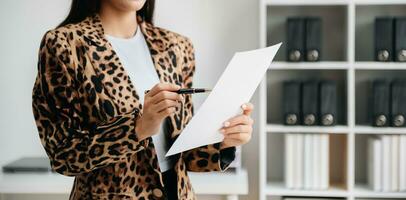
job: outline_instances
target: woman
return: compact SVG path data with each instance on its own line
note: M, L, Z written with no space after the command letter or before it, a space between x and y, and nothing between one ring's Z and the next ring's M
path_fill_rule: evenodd
M242 114L227 120L220 131L225 137L223 142L194 149L167 158L163 156L193 115L192 95L177 94L175 91L181 88L192 87L192 78L195 70L194 49L189 39L178 34L153 26L152 19L154 8L154 0L73 0L71 10L67 18L55 29L48 31L43 37L39 52L38 72L33 91L33 110L41 141L51 161L51 165L55 171L64 175L76 177L69 199L196 199L186 171L225 171L235 156L235 146L247 143L251 137L253 120L249 117L254 107L249 103L242 105ZM146 88L151 90L144 95Z

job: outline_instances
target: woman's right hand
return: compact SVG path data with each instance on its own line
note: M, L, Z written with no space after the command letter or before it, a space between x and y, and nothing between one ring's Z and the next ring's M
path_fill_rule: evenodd
M137 119L136 124L136 132L140 141L158 133L161 124L163 120L168 116L176 111L176 108L183 99L182 95L175 92L181 88L179 85L164 83L158 83L147 93L145 95L144 99L143 112L142 116Z

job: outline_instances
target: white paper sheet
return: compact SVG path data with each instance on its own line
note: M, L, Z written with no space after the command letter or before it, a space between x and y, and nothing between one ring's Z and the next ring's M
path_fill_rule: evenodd
M225 121L241 113L241 105L249 101L260 83L264 75L269 67L281 44L282 43L266 48L243 52L237 52L231 60L210 94L173 144L165 156L172 155L195 148L210 144L217 143L223 141L224 137L219 131Z

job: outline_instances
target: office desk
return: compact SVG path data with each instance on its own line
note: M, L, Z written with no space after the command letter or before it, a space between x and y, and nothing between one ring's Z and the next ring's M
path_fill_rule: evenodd
M66 194L70 193L73 182L73 178L64 176L54 173L42 173L36 174L30 173L8 174L0 173L0 194L44 194L42 195L51 194ZM225 195L228 200L237 200L239 195L243 195L248 193L248 178L246 170L240 170L237 172L228 172L222 173L218 172L200 173L189 172L190 178L196 194L201 195Z

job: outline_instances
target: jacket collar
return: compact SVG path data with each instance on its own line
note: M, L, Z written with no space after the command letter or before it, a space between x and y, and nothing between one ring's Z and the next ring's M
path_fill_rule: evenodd
M93 45L101 46L105 46L109 43L108 42L105 36L104 37L105 32L103 27L102 24L100 16L97 12L91 16L87 17L86 19L81 22L82 31L84 36L84 38L86 38L88 42L92 42ZM153 40L154 36L153 29L154 31L154 26L151 24L144 21L143 21L141 17L137 16L138 26L143 34L145 38L149 43Z
M159 38L159 34L156 33L161 30L144 21L139 17L137 17L139 30L141 30L144 36L150 51L153 63L161 83L162 82L181 84L176 80L171 80L166 78L164 74L167 70L167 74L173 73L173 70L179 70L177 66L169 67L159 61L160 60L174 60L173 54L165 53L157 53L160 52L166 52L170 49L174 49L174 45L162 42L162 38ZM100 49L111 51L110 56L110 60L120 60L109 42L104 35L104 31L99 14L95 14L88 17L80 23L80 25L84 40L88 45L89 54L92 55L92 53ZM111 87L106 87L108 78L110 79L109 75L102 72L98 67L102 61L95 61L93 58L91 61L94 69L105 89L118 106L120 97L113 93ZM180 109L180 118L177 119L173 116L169 117L170 121L169 124L177 124L176 121L182 121L183 109ZM170 126L168 132L171 133L172 138L176 137L179 133L174 131ZM142 112L142 106L140 105L139 98L135 106L137 108ZM144 91L135 91L135 87L131 87L133 93L142 92ZM130 79L126 71L123 71L124 76ZM121 65L121 61L116 64ZM181 73L180 70L176 73ZM107 66L107 63L103 63ZM120 69L124 68L118 67Z
M99 50L107 52L109 56L109 60L99 60L91 59L91 61L95 71L101 79L101 83L105 83L104 86L109 83L106 83L109 79L108 75L102 72L99 67L101 63L105 65L105 66L109 67L109 62L115 62L116 65L118 65L118 70L123 70L122 72L124 75L125 79L130 79L129 75L124 68L117 54L110 43L105 36L105 32L99 15L100 14L96 13L88 17L79 24L83 34L83 38L85 42L88 46L88 50L91 56ZM156 29L152 24L147 23L137 16L138 26L139 30L143 33L144 37L149 48L154 66L160 80L160 82L169 82L162 74L163 69L158 61L162 54L161 55L157 53L157 49L162 46L159 39L155 33ZM135 91L135 86L130 84L133 93L138 93L144 91ZM119 97L113 97L113 99L117 99ZM131 81L133 85L135 83ZM138 104L137 107L141 107Z

